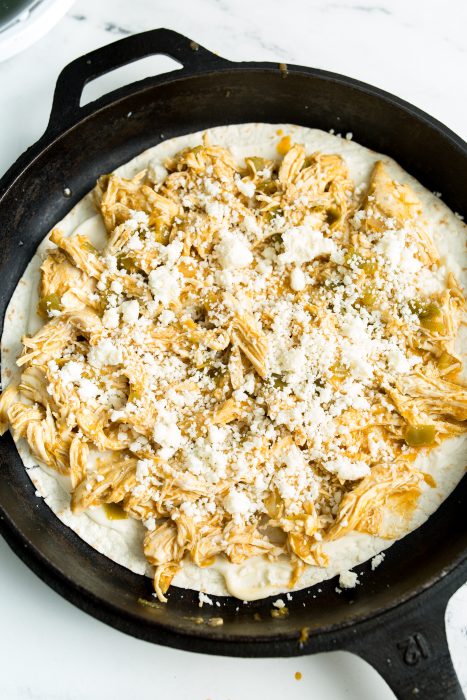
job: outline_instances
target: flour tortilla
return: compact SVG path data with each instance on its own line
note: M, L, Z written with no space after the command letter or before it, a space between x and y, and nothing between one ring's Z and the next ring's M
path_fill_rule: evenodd
M318 151L343 155L356 186L366 185L374 163L382 159L393 178L412 187L421 201L431 234L446 268L453 271L466 287L465 225L437 197L424 188L391 159L369 150L358 144L319 130L290 125L252 123L213 128L207 131L212 143L228 147L240 163L247 154L277 159L276 147L280 132L291 136L292 141L302 143L308 152ZM70 481L46 466L38 464L24 440L19 440L17 448L37 492L63 523L73 529L84 541L109 558L137 573L151 575L152 570L145 560L142 547L144 529L141 523L133 519L113 521L107 519L101 506L75 516L69 509ZM174 580L174 585L216 595L232 595L244 600L253 600L287 592L291 569L287 558L272 562L256 557L236 566L221 557L210 567L201 569L186 560ZM1 346L1 379L4 388L21 373L14 362L21 351L21 336L35 332L43 323L36 313L38 297L39 268L46 250L53 246L45 239L29 264L15 291L7 309ZM461 437L445 441L427 456L419 455L418 464L423 464L423 470L433 476L437 485L433 489L425 485L409 529L416 529L432 514L457 485L465 471L466 439ZM308 566L294 590L311 586L364 562L390 546L394 541L357 533L350 533L339 540L323 545L331 564L326 568ZM182 149L201 144L204 131L168 140L144 152L115 171L118 175L128 178L148 167L156 180L164 177L163 161ZM98 248L103 246L106 233L90 192L57 225L67 236L77 231L88 235ZM427 293L434 291L442 283L432 274ZM459 353L464 339L459 337Z

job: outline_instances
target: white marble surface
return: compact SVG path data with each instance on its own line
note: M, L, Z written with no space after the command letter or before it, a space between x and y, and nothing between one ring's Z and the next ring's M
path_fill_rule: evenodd
M42 133L46 125L56 75L66 63L85 52L133 32L164 26L178 30L231 60L269 60L310 65L348 74L393 92L431 113L463 136L467 137L465 92L467 3L463 0L351 0L155 0L78 0L60 23L36 45L0 65L0 174ZM165 697L180 700L248 700L261 694L270 700L307 698L385 700L394 697L380 677L365 662L341 652L298 659L254 660L212 658L153 646L118 633L77 610L40 582L0 540L0 697L4 700L81 700ZM467 695L467 586L452 598L448 612L448 634L454 660ZM169 67L171 61L157 57L143 67L134 64L119 75L113 74L87 89L89 99L123 83ZM302 672L302 681L293 678L296 671Z

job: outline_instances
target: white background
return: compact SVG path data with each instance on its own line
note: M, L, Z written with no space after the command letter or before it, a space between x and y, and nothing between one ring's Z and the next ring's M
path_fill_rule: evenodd
M231 60L267 60L309 65L344 73L392 91L440 119L465 139L466 135L467 0L232 0L78 0L58 25L35 45L0 66L0 175L43 131L48 120L54 83L61 68L74 57L129 34L159 26L172 27ZM382 680L364 661L345 653L337 652L296 659L249 660L208 657L158 647L128 637L83 614L37 580L0 539L0 700L88 700L101 699L246 700L256 697L278 700L306 698L385 700L395 697ZM452 599L448 613L448 634L453 657L467 693L467 586ZM170 60L157 57L100 80L87 89L89 100L119 85L169 68ZM295 671L303 673L300 681L294 680Z

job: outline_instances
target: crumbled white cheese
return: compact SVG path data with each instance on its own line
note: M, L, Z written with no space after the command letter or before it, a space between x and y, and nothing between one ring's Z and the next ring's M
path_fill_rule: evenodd
M406 239L406 235L404 230L395 230L391 229L383 234L375 246L376 251L383 256L391 268L395 268L400 265L402 256L404 250Z
M246 181L238 179L237 184L237 188L242 194L248 198L252 198L255 193L255 185L253 181L249 180Z
M141 483L149 474L152 463L149 459L141 459L137 460L136 469L136 480Z
M106 310L103 315L102 322L105 328L109 329L113 329L118 327L119 323L119 311L115 308L111 307Z
M381 552L375 556L371 559L371 569L374 570L381 564L385 557L385 553Z
M150 176L155 183L161 183L167 178L168 172L166 168L160 163L156 161L152 161L149 165L148 170Z
M200 508L197 504L191 501L184 501L180 506L180 511L186 515L190 518L193 518L196 522L199 517Z
M249 266L253 262L253 257L247 241L243 235L239 232L234 232L224 231L221 237L220 242L216 247L216 251L217 257L221 266L226 269L233 268L241 268Z
M231 270L227 269L220 270L216 270L215 276L216 282L220 287L225 289L228 291L232 290L234 283L234 276Z
M256 235L261 234L261 228L256 219L254 215L248 215L244 217L243 225L246 231L251 234Z
M148 278L148 282L155 301L162 303L163 305L167 305L178 298L180 293L180 276L178 271L170 269L167 265L163 265L150 272Z
M221 203L217 201L211 201L206 204L205 210L207 214L218 221L222 221L225 214L225 206Z
M125 221L125 227L130 230L135 230L141 226L146 226L148 222L148 216L145 212L141 211L131 211L131 217Z
M305 468L305 461L303 453L297 445L292 444L285 453L282 458L283 463L288 467L292 467L299 470Z
M199 594L199 607L202 607L205 603L209 605L213 605L213 601L212 600L209 596L204 593L200 591Z
M285 604L283 600L281 599L277 599L277 600L273 602L273 606L278 609L283 609L285 606Z
M88 362L94 367L99 368L106 365L116 365L121 363L123 359L122 350L118 347L109 339L100 340L96 346L92 346L88 354Z
M60 377L64 384L72 383L78 381L81 377L83 369L83 365L81 363L74 361L68 361L60 370Z
M268 246L263 250L262 254L264 258L268 261L272 262L273 261L277 258L277 255L275 250L272 246Z
M158 321L164 326L166 326L173 322L176 318L176 316L174 312L173 312L169 309L165 309L159 314Z
M132 300L121 303L120 309L122 313L122 317L125 323L130 324L134 324L138 320L140 311L139 306L139 302L136 300Z
M336 458L328 461L323 464L327 471L334 473L342 480L354 480L359 479L370 474L370 468L363 460L351 460L348 456L341 455Z
M253 394L255 389L255 377L254 373L251 372L245 377L242 389L246 394Z
M232 488L224 499L223 503L225 510L231 514L235 514L246 515L252 510L253 504L246 494L237 490Z
M148 447L148 440L144 435L140 435L129 445L129 449L134 452L137 452L144 448Z
M339 580L339 584L341 588L355 588L358 583L358 577L357 573L349 570L340 573Z
M360 345L363 343L365 346L365 355L367 352L368 344L371 342L366 331L366 324L361 317L348 313L343 317L340 323L340 328L343 336L349 338Z
M170 458L179 448L183 442L181 433L176 421L176 414L168 411L163 411L157 416L157 421L153 429L153 440L160 445L163 451L161 454L164 459Z
M227 434L227 430L225 427L221 427L214 425L209 425L208 430L208 436L211 443L222 443L226 438Z
M156 526L156 520L154 517L150 517L144 520L143 519L143 524L146 529L151 532L155 530Z
M305 275L303 271L300 267L294 267L291 273L290 280L290 284L291 288L295 291L301 291L305 288L306 284L306 279Z
M134 235L130 237L126 244L128 249L134 251L141 251L144 247L144 243L143 241L137 233L134 234Z
M399 374L405 374L411 371L413 363L397 345L392 345L387 353L387 360L389 369ZM420 358L416 358L416 362L417 360Z
M85 402L96 397L99 391L97 385L89 379L82 378L79 385L78 390L78 394L80 399Z
M366 344L363 342L363 338L361 338L361 344L355 343L355 344L341 342L341 360L343 364L351 370L352 377L356 379L365 380L371 379L374 373L374 369L370 362L365 357L367 350Z
M282 239L285 251L278 257L282 263L292 263L300 264L309 262L320 256L329 255L334 252L336 247L334 242L324 237L322 231L315 229L308 225L304 224L289 229L282 234Z
M110 286L111 291L112 291L117 294L121 294L123 290L123 286L120 280L113 280Z
M183 251L183 243L180 239L175 239L166 246L163 252L164 258L168 265L174 265L179 259Z
M117 273L118 269L117 263L117 259L115 255L107 255L104 257L104 261L107 267L108 271L109 272L113 273Z

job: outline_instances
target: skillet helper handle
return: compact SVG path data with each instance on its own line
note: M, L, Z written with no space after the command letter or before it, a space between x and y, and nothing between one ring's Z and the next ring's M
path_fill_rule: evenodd
M61 71L56 84L48 127L47 131L62 131L76 122L83 116L85 111L80 105L81 95L86 84L96 78L123 66L146 57L159 54L168 56L181 64L183 68L177 72L178 75L191 74L229 65L229 61L218 56L183 35L171 30L160 28L130 36L97 49L74 60ZM107 94L102 101L111 101L121 89Z
M386 681L399 700L464 700L464 696L451 660L447 640L445 622L445 614L449 596L430 590L423 594L423 604L416 599L400 606L397 614L385 615L374 623L368 634L355 636L346 647L348 651L355 653L372 665Z

